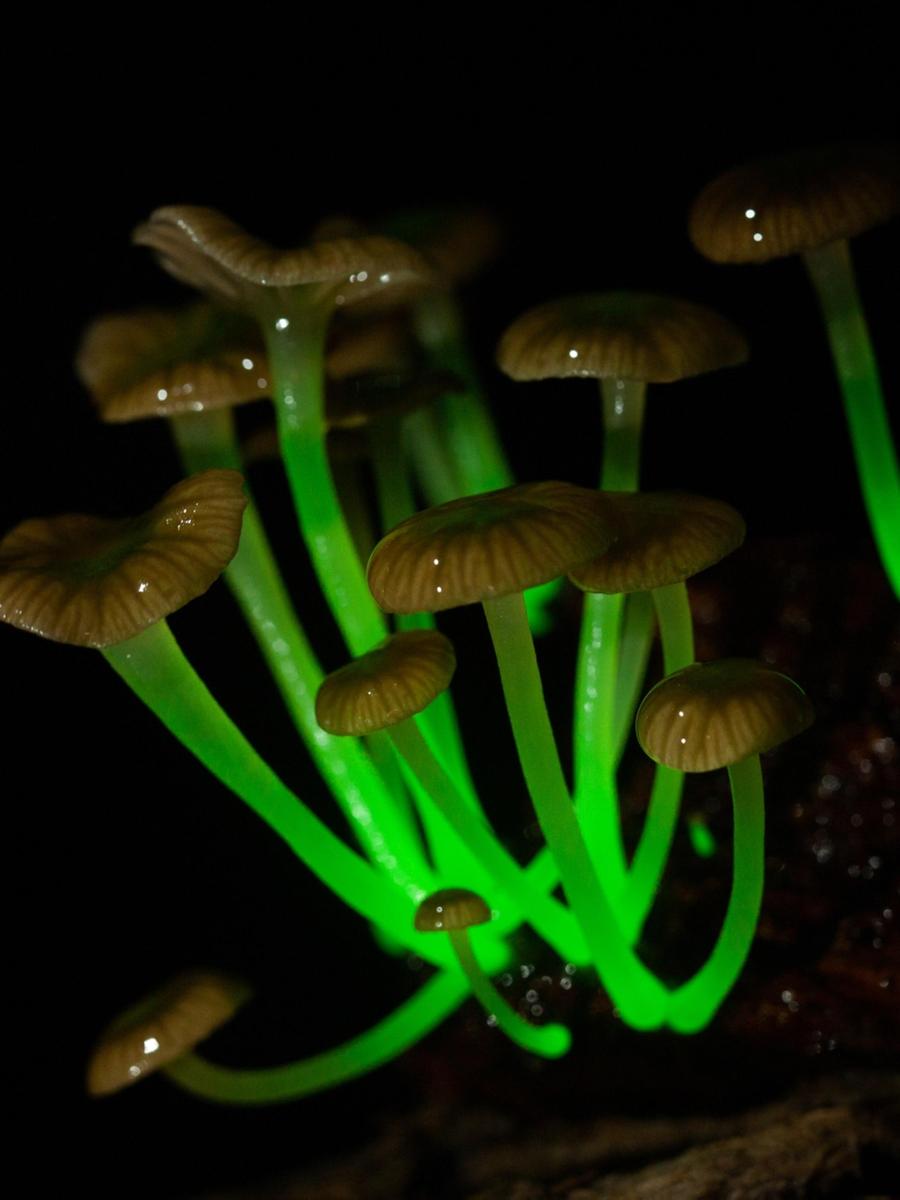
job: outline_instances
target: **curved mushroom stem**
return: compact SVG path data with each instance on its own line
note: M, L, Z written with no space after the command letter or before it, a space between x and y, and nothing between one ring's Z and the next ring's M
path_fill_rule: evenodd
M522 770L550 852L556 860L563 888L584 934L596 970L625 1021L640 1030L659 1027L666 1005L666 989L635 955L622 932L606 891L597 878L572 805L546 708L537 662L521 594L483 601L499 665L503 688Z
M696 1033L711 1020L739 976L752 944L761 905L764 879L764 843L765 819L762 776L758 754L728 768L733 800L734 826L734 849L732 886L726 913L718 939L706 963L691 979L671 993L667 1019L672 1028L681 1033Z
M174 1082L186 1090L209 1100L226 1104L257 1105L286 1102L332 1087L378 1067L410 1048L430 1032L462 1002L468 992L466 978L454 969L437 974L391 1014L365 1032L332 1049L293 1063L269 1069L243 1070L218 1066L191 1052L164 1068L163 1072Z
M527 874L497 840L490 826L481 814L468 808L451 779L431 752L414 720L408 720L391 727L388 731L398 750L419 782L427 803L439 811L489 879L508 896L514 907L511 913L502 913L499 919L512 928L525 919L563 957L581 966L591 961L582 934L567 908L532 882ZM467 876L459 876L465 883L469 887Z
M873 534L883 563L896 595L900 599L900 470L885 406L878 370L857 288L847 240L842 239L805 253L804 259L820 303L840 384L863 496Z
M300 526L322 589L352 656L364 654L386 636L386 623L371 596L342 511L326 453L323 391L324 343L329 316L290 290L281 290L270 302L271 312L260 319L269 357L280 446Z
M482 1007L512 1041L533 1053L549 1058L559 1057L567 1052L571 1043L570 1031L562 1024L552 1023L541 1027L533 1026L512 1009L491 983L477 963L472 952L467 929L450 929L449 936L452 946L468 980L470 988Z
M224 574L254 635L291 716L319 770L371 860L393 874L398 861L424 891L433 890L433 877L425 858L415 822L406 820L391 788L391 777L368 757L355 740L332 737L319 727L315 714L315 697L324 675L289 598L257 510L252 500L245 509L238 552ZM213 465L242 469L231 410L216 411L174 418L170 426L185 467L191 472ZM366 804L360 806L358 797L365 796Z
M655 612L651 592L637 592L626 595L620 642L620 652L616 678L614 698L613 741L615 762L619 762L632 729L635 714L641 694L653 638Z
M396 860L392 884L330 831L275 775L216 702L183 654L164 620L128 641L106 648L103 653L111 665L154 714L217 778L246 802L290 847L295 853L343 902L426 959L445 965L449 958L431 940L411 929L412 909L424 894ZM492 960L504 954L501 947L484 945ZM355 800L362 810L366 806L366 797L359 793Z

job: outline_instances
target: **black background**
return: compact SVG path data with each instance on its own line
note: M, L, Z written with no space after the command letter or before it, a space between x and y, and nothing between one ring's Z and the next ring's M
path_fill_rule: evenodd
M14 264L2 525L51 511L133 512L152 502L179 474L162 427L100 428L70 368L80 331L99 312L179 299L182 294L129 239L130 230L160 203L209 203L275 243L296 243L318 218L336 211L371 219L398 206L461 201L488 204L507 230L503 257L465 295L474 344L519 475L593 481L599 426L585 385L512 385L492 367L493 346L509 321L533 303L568 292L629 287L673 292L716 306L746 330L754 353L750 367L680 385L648 404L644 486L686 488L728 499L746 515L751 536L808 538L824 556L871 552L824 340L802 269L790 261L759 268L717 268L696 256L683 231L690 199L713 174L757 154L843 139L897 137L897 88L885 5L839 6L824 28L806 28L807 12L742 8L717 10L713 27L699 15L660 24L652 9L569 8L522 34L483 36L472 13L464 30L434 12L447 29L356 27L349 46L318 25L284 37L272 12L262 33L242 24L188 48L173 28L145 62L128 59L126 30L111 52L73 58L59 29L42 76L55 81L48 117L38 115L50 94L39 85L21 97L23 141L10 154L26 203L13 196L9 256ZM4 680L10 971L18 995L8 1029L25 1072L15 1124L44 1151L29 1157L39 1181L59 1174L87 1184L95 1195L177 1195L305 1162L366 1134L386 1096L416 1097L415 1073L402 1063L346 1089L283 1109L237 1114L204 1107L156 1080L102 1105L81 1099L81 1072L91 1041L114 1012L179 967L202 961L244 972L262 994L231 1051L235 1062L274 1062L317 1050L408 994L410 970L373 950L364 929L300 872L276 840L183 754L125 692L97 654L48 644L0 629ZM271 697L223 588L172 620L204 678L287 780L324 813L324 801ZM888 393L897 395L897 224L862 237L854 254ZM296 589L307 588L305 565L297 560L287 570ZM483 647L473 630L469 669L477 676ZM272 472L261 476L276 503L286 498Z

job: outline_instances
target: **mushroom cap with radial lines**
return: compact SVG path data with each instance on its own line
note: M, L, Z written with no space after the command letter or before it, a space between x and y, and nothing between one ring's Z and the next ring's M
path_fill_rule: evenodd
M321 728L334 735L363 735L398 724L424 709L449 686L456 666L455 652L448 638L434 630L410 630L393 634L378 647L329 675L320 687L316 699L316 717Z
M177 279L235 307L257 308L264 290L310 285L318 302L330 306L351 305L387 288L433 285L436 272L420 253L396 240L379 236L341 237L295 249L278 249L244 231L234 221L213 209L193 206L171 206L158 209L132 234L135 243L153 248L164 268Z
M443 932L465 929L475 925L490 922L491 912L484 900L476 893L464 888L445 888L430 895L420 902L415 915L415 929L421 932Z
M570 580L583 591L610 594L646 591L680 582L713 565L742 544L746 530L744 520L736 510L723 502L679 492L617 493L605 492L606 496L614 506L620 533L613 545L596 559L569 572Z
M104 421L119 422L200 412L248 402L269 395L269 367L256 329L234 313L220 311L204 301L181 311L150 310L104 316L93 322L85 332L76 357L76 371L95 402Z
M689 236L697 251L718 263L762 262L815 249L830 242L855 236L900 214L900 147L896 144L838 145L804 150L756 161L729 171L706 185L693 204L689 218Z
M814 718L813 710L803 690L788 677L752 660L729 659L715 662L690 665L664 679L651 690L641 704L636 717L636 732L640 745L652 760L682 772L703 772L735 764L748 757L769 750L808 728Z
M600 294L572 296L540 305L519 317L504 333L497 351L497 364L504 373L518 381L575 377L618 378L649 383L671 382L744 362L748 355L747 343L740 331L727 319L699 304L665 296L632 292L613 292Z
M93 1052L88 1066L86 1083L88 1093L93 1096L109 1095L137 1082L146 1075L182 1057L229 1020L249 997L250 989L238 981L216 972L196 970L179 976L113 1024L101 1037Z
M518 485L445 503L414 515L391 530L372 551L367 572L370 590L383 611L402 613L442 610L518 592L556 578L599 554L613 542L617 531L608 501L595 490L560 482L543 482Z
M215 469L197 474L172 487L148 513L135 518L111 519L75 514L24 521L0 542L0 619L53 640L98 648L125 641L207 591L237 552L245 500L242 477L236 471Z

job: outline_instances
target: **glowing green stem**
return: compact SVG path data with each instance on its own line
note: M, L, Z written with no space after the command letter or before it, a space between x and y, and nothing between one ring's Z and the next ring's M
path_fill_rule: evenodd
M900 598L900 470L887 414L876 361L858 292L847 241L841 240L806 253L804 257L824 315L833 357L839 378L864 501L875 540L896 595Z
M512 1041L530 1052L549 1058L559 1057L567 1052L571 1043L571 1035L565 1026L553 1023L540 1027L533 1026L512 1010L486 977L474 959L466 929L449 930L450 941L469 983L470 988L484 1010L495 1019L497 1024Z
M652 642L654 623L654 608L651 593L637 592L625 596L625 608L620 641L620 653L615 685L613 729L612 737L614 762L619 763L630 734L647 667Z
M739 976L753 941L761 905L764 879L764 841L765 821L762 775L758 756L752 756L729 768L734 818L734 842L732 886L727 910L718 939L708 960L695 976L671 994L667 1019L670 1025L680 1033L692 1033L701 1029L711 1020Z
M457 969L437 974L391 1014L365 1032L330 1050L297 1062L269 1069L245 1070L227 1068L213 1064L194 1054L187 1055L163 1069L166 1075L184 1089L208 1100L227 1104L258 1105L289 1101L332 1087L378 1067L410 1048L430 1032L457 1007L468 993L467 982Z
M428 959L435 960L435 950L424 935L411 931L414 904L423 897L410 880L404 894L337 838L276 776L217 703L184 656L164 620L129 640L102 651L115 670L160 720L223 784L232 790L286 842L298 857L346 904ZM365 806L366 798L360 794L359 804Z
M389 732L399 751L419 781L428 802L440 812L485 872L510 899L514 907L508 923L512 928L526 918L542 937L563 957L579 965L585 965L590 959L582 933L566 907L531 884L526 873L497 840L489 824L466 805L451 779L431 752L414 721L408 720L392 727ZM469 886L478 892L484 886L460 876L452 882L454 886ZM492 897L492 904L502 911L501 903Z
M448 502L463 494L464 489L456 473L455 466L448 454L446 445L442 441L433 410L429 407L412 413L405 423L405 434L418 481L428 504L433 506Z
M666 1003L666 991L632 951L622 933L606 893L597 878L568 793L546 707L533 644L521 594L483 601L497 657L503 688L522 769L544 836L557 863L563 888L583 932L597 972L626 1022L640 1029L656 1028L661 1023Z
M646 385L641 382L615 378L601 380L604 434L601 480L601 489L609 491L636 491L639 486L641 442L644 416Z
M300 527L321 587L353 657L364 654L385 637L387 626L366 585L365 577L345 521L326 454L323 385L323 352L327 319L318 309L291 292L281 292L270 316L262 324L269 355L280 445Z
M253 501L244 512L239 550L224 574L256 639L291 716L317 766L370 859L410 894L434 889L434 880L424 856L415 823L405 819L390 786L392 778L387 769L380 772L356 740L332 737L319 727L315 714L315 698L324 676L287 593ZM188 472L213 465L241 468L230 409L175 418L172 423L173 434Z

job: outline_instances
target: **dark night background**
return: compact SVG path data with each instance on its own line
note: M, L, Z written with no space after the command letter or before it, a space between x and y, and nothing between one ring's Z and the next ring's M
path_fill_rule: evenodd
M159 204L211 204L277 244L299 242L320 217L338 212L369 219L411 204L470 202L490 206L506 231L502 256L464 294L475 350L519 476L592 482L599 427L584 384L512 385L492 367L493 348L507 323L535 302L570 292L626 287L682 294L722 310L749 334L751 365L681 384L649 398L643 486L683 488L724 498L744 512L751 542L783 537L833 567L872 555L824 339L806 279L796 261L746 268L717 267L698 258L685 235L685 213L698 189L715 174L754 155L820 142L897 137L896 61L891 68L885 6L861 5L810 38L793 30L779 51L755 33L766 23L758 9L734 10L734 32L698 44L688 29L656 30L650 47L642 21L597 14L597 28L554 26L529 47L421 49L410 64L379 38L324 61L305 43L293 49L297 77L269 89L263 68L214 86L208 63L193 76L182 105L164 84L185 68L180 58L163 59L154 76L108 68L64 92L52 123L25 140L29 233L11 248L31 267L10 355L23 343L27 367L8 406L1 525L56 511L130 514L153 502L179 475L163 426L100 427L70 367L80 333L99 312L181 300L184 293L129 241L130 230ZM260 997L218 1044L221 1060L250 1065L289 1060L350 1035L409 993L413 973L373 948L365 930L290 860L287 850L169 739L94 654L3 630L11 950L7 968L23 992L9 1029L25 1069L21 1129L55 1130L34 1170L85 1184L93 1195L180 1196L270 1175L357 1143L376 1129L380 1105L413 1106L420 1081L478 1019L468 1008L430 1038L422 1052L344 1088L285 1108L245 1112L208 1108L157 1079L102 1104L81 1098L82 1066L94 1037L120 1008L179 968L206 961L251 978ZM296 745L223 587L172 619L174 629L210 686L277 770L322 814L328 802ZM675 1076L712 1057L747 1054L720 1033L651 1049L616 1027L601 1034L617 1071L622 1106L636 1112L679 1102ZM897 223L862 237L853 253L888 396L900 389ZM478 698L483 636L461 616L449 631L465 638L472 734L495 697ZM554 1067L538 1070L491 1046L484 1070L507 1070L526 1088L552 1087ZM627 1077L631 1047L660 1084L652 1102ZM509 754L480 738L481 777L503 777ZM286 494L275 469L260 468L254 483L275 510ZM306 565L294 557L286 571L298 594L309 588ZM548 965L553 955L528 942L518 952ZM518 837L516 801L509 801L508 834ZM326 631L326 665L341 661ZM278 544L291 552L289 521Z

